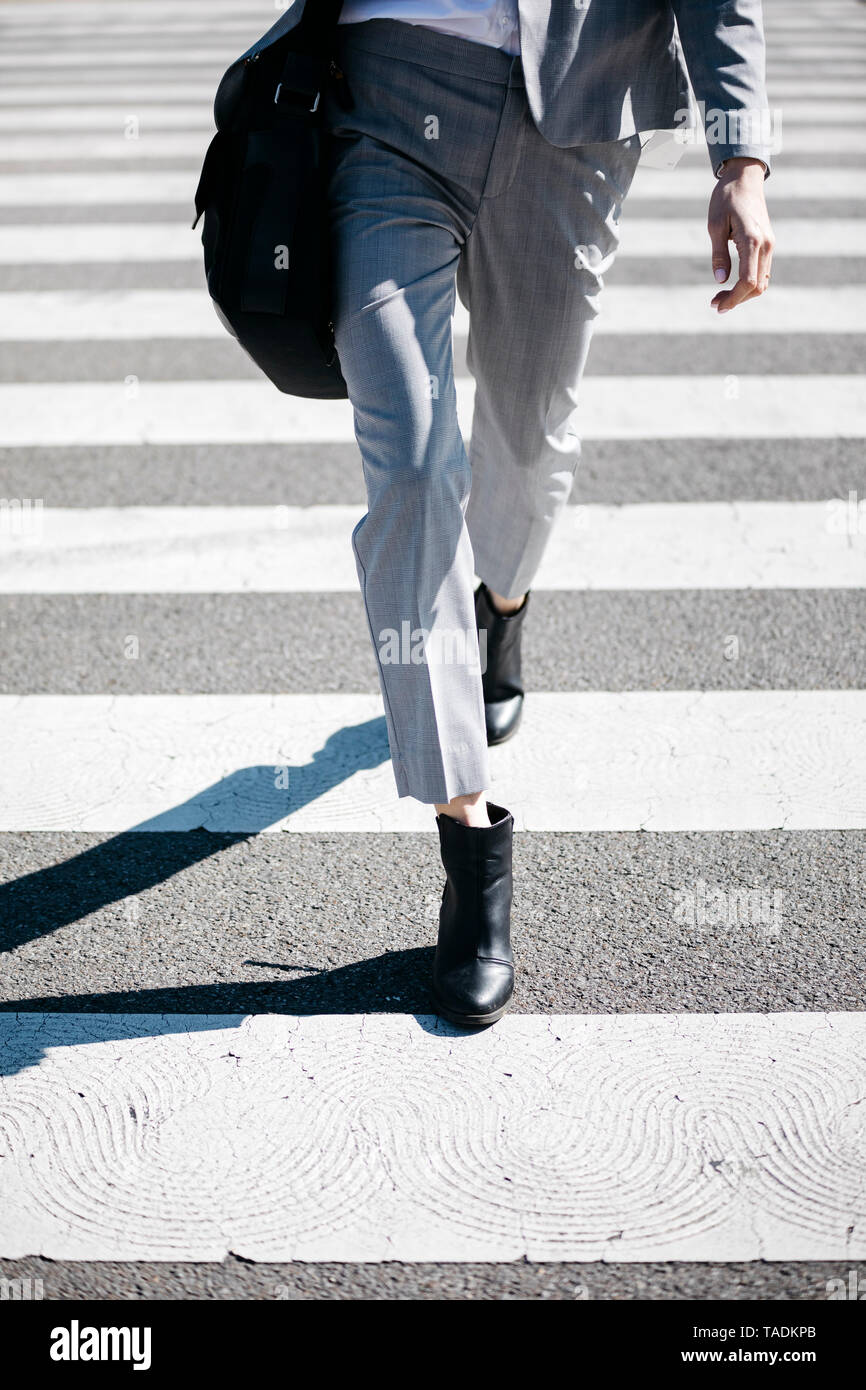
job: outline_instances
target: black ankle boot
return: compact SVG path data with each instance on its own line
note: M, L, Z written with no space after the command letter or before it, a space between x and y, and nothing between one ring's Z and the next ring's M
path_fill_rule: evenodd
M482 679L488 746L502 743L516 733L522 713L524 694L521 671L521 629L530 599L528 592L521 608L511 615L502 615L494 608L485 584L481 583L475 595L476 624L479 631L486 628L486 667Z
M442 861L447 877L440 910L438 939L433 968L433 999L438 1014L460 1026L480 1026L495 1022L504 1014L513 992L514 974L510 935L510 913L512 898L512 849L513 817L506 809L487 802L491 827L469 827L444 814L437 816Z

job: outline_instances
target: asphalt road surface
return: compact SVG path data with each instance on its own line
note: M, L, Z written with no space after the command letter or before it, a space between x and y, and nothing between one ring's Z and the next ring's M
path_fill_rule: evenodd
M0 3L0 1025L5 1063L0 1081L0 1279L41 1279L46 1299L826 1299L828 1279L866 1270L863 1140L866 787L866 330L865 7L854 0L765 0L769 89L784 141L766 190L778 241L770 293L718 320L704 223L711 181L705 148L689 149L673 172L641 168L630 196L583 389L584 452L570 511L535 589L526 636L527 706L521 737L493 754L493 795L515 809L517 991L510 1015L479 1039L434 1020L427 991L442 874L431 812L394 796L376 673L348 544L365 500L349 405L281 399L222 330L208 301L191 207L220 73L275 17L264 0ZM462 421L472 419L464 318L453 324Z

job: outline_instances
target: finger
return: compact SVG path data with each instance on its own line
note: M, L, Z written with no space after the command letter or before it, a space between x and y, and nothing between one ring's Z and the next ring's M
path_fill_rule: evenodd
M730 290L722 292L713 299L710 307L716 307L719 313L725 313L755 297L759 294L753 282L741 277Z
M768 273L772 273L772 267L775 245L775 237L772 228L768 228L769 249L768 262Z
M723 283L727 280L731 270L731 261L729 247L729 224L726 218L708 223L708 230L711 241L711 261L714 277L719 283Z
M769 283L772 273L772 265L775 240L771 229L768 226L764 244L764 260L762 268L765 280L765 290Z
M753 233L735 237L735 243L739 259L739 279L731 290L716 297L713 302L717 305L719 312L726 312L758 294L761 237Z

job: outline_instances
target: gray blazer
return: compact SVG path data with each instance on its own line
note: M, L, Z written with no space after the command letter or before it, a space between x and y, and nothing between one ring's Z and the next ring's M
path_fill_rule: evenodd
M757 156L770 166L769 136L761 120L768 120L761 0L518 0L522 62L529 106L540 133L556 147L621 139L637 132L691 126L694 119L689 109L689 78L703 113L711 164L715 171L724 159L739 155ZM262 51L300 22L306 0L293 0L277 21L236 62Z

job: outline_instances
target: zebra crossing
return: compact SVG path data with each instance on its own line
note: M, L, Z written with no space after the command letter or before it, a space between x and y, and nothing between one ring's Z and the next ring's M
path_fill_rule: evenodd
M220 72L274 17L264 0L131 0L116 9L92 0L0 4L0 1027L0 1276L43 1277L46 1296L282 1297L328 1275L317 1296L539 1297L541 1265L553 1297L737 1297L826 1297L826 1280L866 1258L861 1100L866 1069L862 898L866 811L866 395L863 378L866 178L861 147L866 11L853 0L766 0L770 101L783 112L783 147L767 189L778 242L771 293L721 319L711 313L705 149L688 150L677 170L640 169L623 217L623 251L609 276L580 406L585 463L534 588L526 715L519 739L493 751L491 796L515 810L517 995L512 1013L482 1036L465 1036L431 1015L426 990L441 880L431 811L394 795L381 703L348 540L364 504L349 403L281 398L222 331L206 296L191 203ZM468 438L474 396L465 364L466 315L454 320L460 422Z

